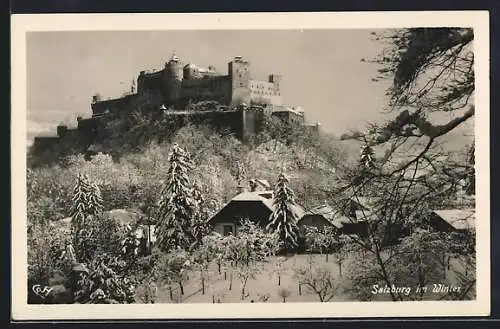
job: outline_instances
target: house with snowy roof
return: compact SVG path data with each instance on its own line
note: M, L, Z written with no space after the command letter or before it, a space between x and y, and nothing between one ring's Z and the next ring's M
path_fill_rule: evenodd
M250 190L243 186L239 186L239 193L235 196L214 215L207 222L213 227L214 231L222 235L228 235L230 234L237 235L238 231L238 227L240 227L243 220L249 220L261 227L265 228L269 222L269 218L274 210L274 206L273 191L269 189L269 183L261 180L250 180ZM293 210L296 214L296 218L301 218L305 213L301 206L296 205Z
M350 211L345 211L333 208L332 206L324 204L313 208L307 211L297 224L301 232L305 232L305 226L312 226L321 230L325 227L333 227L340 234L357 234L362 235L366 234L367 225L367 218L360 216L364 213L367 214L368 210L354 210L353 215L349 215ZM362 209L359 205L353 209Z
M297 224L302 232L305 226L312 226L317 228L321 230L325 227L332 227L340 232L344 225L343 222L350 220L346 217L337 213L331 206L325 204L313 208L307 211Z

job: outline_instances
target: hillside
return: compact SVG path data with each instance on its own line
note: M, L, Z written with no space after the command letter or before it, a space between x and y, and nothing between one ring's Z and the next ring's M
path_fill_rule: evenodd
M279 141L263 134L258 144L245 144L230 135L220 135L207 126L187 126L179 130L167 141L149 141L134 150L121 151L120 157L113 157L112 154L98 153L87 159L81 154L69 155L57 164L51 166L33 167L28 174L28 184L33 184L32 199L35 203L45 202L51 208L50 215L51 219L60 219L70 215L70 201L66 196L71 194L76 175L80 173L87 173L93 182L97 183L101 188L106 210L119 208L136 209L145 204L154 204L165 181L168 167L168 155L172 144L177 143L188 150L195 165L189 177L202 193L212 211L216 211L219 207L229 201L237 192L237 187L241 179L247 180L252 178L268 180L273 186L280 171L284 169L290 177L291 185L296 195L297 201L306 208L313 207L328 201L331 196L329 192L341 173L339 169L345 165L346 152L342 145L336 145L328 135L311 136L301 135L292 143L288 145L283 141ZM47 194L40 186L50 186L51 193ZM114 147L120 140L109 141L108 147ZM238 173L238 167L244 167L244 173ZM131 137L122 134L123 139Z

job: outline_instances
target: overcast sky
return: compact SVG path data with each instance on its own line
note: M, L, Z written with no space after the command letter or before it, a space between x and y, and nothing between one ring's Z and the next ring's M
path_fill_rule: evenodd
M381 51L382 45L369 39L371 30L327 30L285 31L268 30L264 31L176 31L144 32L39 32L27 34L28 104L28 140L35 135L54 135L56 127L60 122L76 123L76 115L91 116L90 102L92 95L98 92L104 97L117 97L129 90L133 79L144 69L161 69L173 52L185 63L191 62L203 67L213 64L220 73L227 73L227 62L238 54L251 62L251 75L253 79L266 80L269 73L283 74L282 91L283 104L302 106L309 122L320 122L324 130L339 135L350 129L364 127L368 121L380 119L382 109L385 103L384 94L388 82L378 83L372 81L377 69L376 65L360 62L361 58L371 58Z

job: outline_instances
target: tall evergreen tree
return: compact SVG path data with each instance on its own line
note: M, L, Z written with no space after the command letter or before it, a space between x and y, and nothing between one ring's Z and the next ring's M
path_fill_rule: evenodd
M279 175L274 194L274 210L271 215L267 227L267 229L278 234L285 248L290 247L297 247L298 228L296 224L297 220L298 220L297 215L293 208L296 204L294 198L294 193L288 186L289 180L283 172Z
M87 210L88 214L94 216L94 217L100 214L103 210L103 200L101 194L101 192L99 186L95 183L91 183L89 188L88 195L88 199Z
M88 201L90 188L90 183L87 175L83 174L79 174L76 181L73 191L72 203L71 214L72 232L75 238L77 234L85 225L88 215Z
M166 251L179 248L188 248L194 240L191 232L192 220L196 216L197 202L193 196L193 190L189 178L189 173L193 166L189 153L176 144L174 144L169 155L168 160L170 164L168 171L168 179L165 186L162 190L158 207L158 222L157 241L160 248Z
M98 215L103 211L103 203L99 187L95 184L92 183L86 174L79 174L73 190L72 207L71 211L72 225L72 242L76 252L77 260L80 261L87 261L91 250L88 250L88 240L91 239L92 231L88 229L91 225L90 220L95 220Z
M207 221L209 217L208 211L204 205L205 201L199 189L194 186L192 192L193 200L195 201L194 210L193 216L191 224L191 234L194 240L194 241L191 247L196 247L202 243L202 238L210 233L210 228Z
M371 169L375 168L375 154L373 148L369 145L367 144L362 147L360 158L360 163L364 169Z

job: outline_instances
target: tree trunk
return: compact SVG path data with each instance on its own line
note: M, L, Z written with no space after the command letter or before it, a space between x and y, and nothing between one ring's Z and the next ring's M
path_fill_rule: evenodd
M446 254L444 254L443 257L443 281L446 281L446 274L447 270L446 261Z
M326 255L326 262L328 262L329 256L329 254L328 253L324 254Z
M169 286L169 296L171 301L173 301L173 293L172 288L173 287Z
M286 303L286 297L282 297L283 303Z
M281 281L281 277L279 274L278 276L278 286L280 286Z
M216 296L212 295L212 302L215 303L215 297Z
M227 280L227 273L225 270L224 275L224 280Z
M205 295L205 279L203 278L201 279L202 289L202 295Z
M379 249L376 246L375 253L377 261L377 262L381 269L382 270L383 278L388 287L391 287L391 282L389 281L389 277L385 267L384 263L381 258ZM393 301L397 301L398 299L395 294L391 291L390 290L390 294Z
M179 284L181 295L184 295L184 288L181 280L179 283Z
M229 290L232 290L232 271L230 274L230 279Z
M421 259L418 268L418 278L419 286L422 287L424 286L425 282L424 273L422 265L422 262Z
M245 286L243 285L241 289L241 300L244 300L245 294Z
M342 262L340 261L338 262L339 266L339 277L342 277Z
M301 285L299 282L298 289L299 294L301 297L302 293Z
M218 273L221 274L221 264L219 260L217 264L218 266Z

